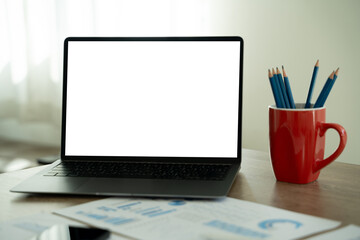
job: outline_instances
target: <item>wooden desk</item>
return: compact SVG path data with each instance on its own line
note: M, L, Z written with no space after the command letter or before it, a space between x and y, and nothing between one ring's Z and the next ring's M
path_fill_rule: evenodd
M250 201L298 212L340 221L344 224L355 224L360 225L360 166L335 162L326 168L322 170L318 181L305 185L301 185L277 182L273 174L271 164L267 153L244 149L243 154L242 169L236 178L229 195L231 197ZM9 189L44 168L43 166L10 173L0 174L0 221L5 221L10 219L37 213L42 212L52 212L53 210L100 199L101 197L67 196L55 195L33 195L9 192Z

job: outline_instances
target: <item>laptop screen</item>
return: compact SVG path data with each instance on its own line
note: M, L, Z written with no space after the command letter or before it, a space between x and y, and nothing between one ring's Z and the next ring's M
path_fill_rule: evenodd
M238 37L186 37L182 38L69 38L65 40L64 83L62 151L66 156L147 157L189 157L220 158L237 158L241 131L241 78L242 40Z

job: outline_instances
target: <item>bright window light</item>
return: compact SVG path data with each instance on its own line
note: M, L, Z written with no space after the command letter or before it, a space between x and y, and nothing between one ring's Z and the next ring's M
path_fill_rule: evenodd
M7 2L9 17L10 32L11 38L11 69L12 79L15 84L17 84L24 80L26 76L27 72L27 63L25 26L24 11L23 1L19 0L8 0Z
M3 69L9 62L9 58L10 54L9 50L8 31L9 31L8 26L6 6L5 1L0 1L0 54L0 73L1 73Z

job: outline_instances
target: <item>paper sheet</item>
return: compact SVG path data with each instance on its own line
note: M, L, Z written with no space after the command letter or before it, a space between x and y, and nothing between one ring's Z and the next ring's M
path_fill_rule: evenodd
M52 214L35 214L37 215L32 215L20 218L15 219L5 222L0 223L0 240L23 240L32 239L36 238L36 236L52 226L58 224L65 224L73 226L86 227L85 225L78 222L74 221ZM128 239L122 237L111 234L109 240L119 240Z
M202 240L227 239L295 239L340 226L340 222L319 218L246 201L229 198L217 200L191 200L120 198L109 198L55 211L55 213L100 227L107 228L115 232L141 239L151 240L166 239L178 240L176 239L198 239Z
M317 236L307 239L309 240L327 240L332 239L351 240L360 240L360 227L355 225L349 225L340 229Z

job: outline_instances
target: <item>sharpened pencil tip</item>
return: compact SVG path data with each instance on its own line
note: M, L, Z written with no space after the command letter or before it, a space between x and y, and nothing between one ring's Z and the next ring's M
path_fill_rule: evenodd
M319 67L319 61L318 59L315 65L317 67Z
M280 72L277 66L276 69L276 73L279 74L280 74Z
M335 70L335 75L338 75L339 68L337 68L336 72Z
M272 76L270 69L268 69L268 75L270 79Z
M331 79L335 78L334 77L335 72L333 71L329 77Z
M284 77L288 77L287 76L283 65L282 68L282 69Z

